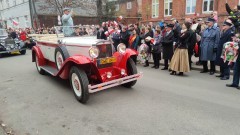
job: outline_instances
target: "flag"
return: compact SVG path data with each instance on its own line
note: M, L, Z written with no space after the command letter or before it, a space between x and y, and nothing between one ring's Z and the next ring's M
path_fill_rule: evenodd
M14 20L12 20L13 25L14 25L16 26L20 23Z

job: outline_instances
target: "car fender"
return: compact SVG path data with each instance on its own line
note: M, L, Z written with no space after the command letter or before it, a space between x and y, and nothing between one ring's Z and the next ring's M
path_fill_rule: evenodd
M39 62L38 60L39 64L38 62L39 66L42 66L46 64L45 61L45 59L39 46L34 46L32 49L32 62L35 62L36 61L35 56L36 55L37 55Z
M138 52L136 50L130 49L126 49L126 52L124 54L118 53L120 52L116 52L112 55L117 58L117 63L116 61L115 66L122 67L120 68L125 68L126 69L127 60L132 56L134 56L138 55Z
M70 70L72 66L77 66L85 70L87 70L88 66L91 66L96 73L98 77L98 78L102 78L99 75L99 74L98 70L96 66L90 58L80 55L74 55L76 56L72 56L68 58L64 61L63 65L56 76L60 76L63 79L68 79Z

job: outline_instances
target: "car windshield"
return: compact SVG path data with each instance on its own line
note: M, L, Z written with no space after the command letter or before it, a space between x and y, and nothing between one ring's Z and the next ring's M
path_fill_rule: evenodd
M4 29L0 29L0 36L7 36L8 34L6 30Z
M97 32L95 27L93 26L56 26L55 28L57 36L60 37L72 37L87 36L95 36Z

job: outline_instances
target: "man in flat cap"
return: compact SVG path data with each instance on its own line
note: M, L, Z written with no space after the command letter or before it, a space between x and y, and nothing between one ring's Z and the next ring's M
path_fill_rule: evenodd
M173 24L168 24L166 27L166 31L163 35L161 43L162 43L163 51L164 66L165 67L160 70L167 70L168 68L168 62L172 59L173 53L173 49L174 35L173 30L172 30L174 26Z
M64 15L62 17L63 30L64 36L69 37L70 35L71 37L74 32L73 25L74 27L72 16L71 18L72 14L72 11L70 11L70 8L64 8L63 11Z
M215 72L215 65L216 55L220 38L220 31L218 27L214 27L215 20L212 18L208 18L206 22L206 23L208 27L206 30L205 29L202 35L201 42L200 48L201 47L201 59L203 66L203 70L199 73L205 73L209 71L208 68L208 61L210 61L210 75L213 75Z
M216 61L216 65L220 66L220 75L219 75L215 77L220 77L221 80L228 80L230 75L230 66L229 68L228 63L224 63L223 59L221 57L222 52L223 48L223 45L227 42L233 41L232 40L233 35L234 37L234 33L231 28L233 24L229 21L226 20L223 24L222 27L222 31L220 39L218 48L217 52Z

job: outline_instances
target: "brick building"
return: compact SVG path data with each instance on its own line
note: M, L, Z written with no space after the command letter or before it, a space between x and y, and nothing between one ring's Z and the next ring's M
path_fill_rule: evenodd
M202 17L200 18L205 18L211 15L213 11L217 11L218 13L218 17L219 23L222 23L226 17L227 13L225 9L225 6L226 0L143 0L142 13L142 22L145 23L150 21L154 22L158 22L162 20L168 21L172 18L175 18L181 22L186 18L197 18ZM237 5L240 4L240 0L228 0L228 3L232 9Z
M108 0L108 2L113 4L114 6L114 16L113 20L114 19L118 16L123 16L124 18L124 22L129 24L130 23L135 23L140 21L141 17L142 1L143 0Z

